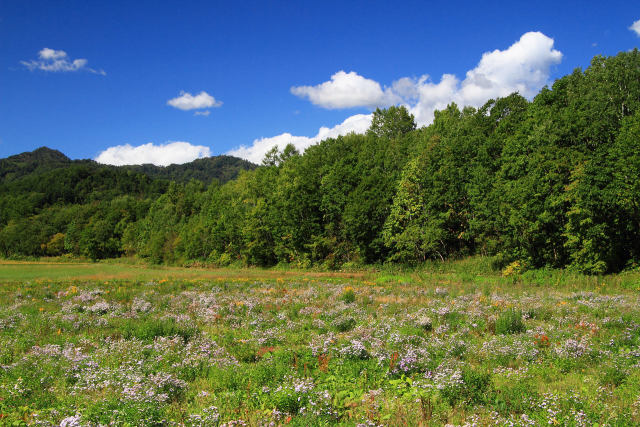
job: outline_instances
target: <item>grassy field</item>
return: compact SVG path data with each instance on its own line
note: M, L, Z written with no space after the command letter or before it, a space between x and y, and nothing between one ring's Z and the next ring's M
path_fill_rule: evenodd
M640 274L634 273L602 277L585 277L558 271L536 271L506 276L489 268L486 260L476 258L411 270L334 272L248 269L191 269L108 263L1 262L0 267L0 424L5 425L269 425L564 425L638 425L640 418Z
M139 281L143 280L184 279L210 279L241 278L252 279L285 277L325 277L358 278L367 276L371 273L359 272L317 272L289 270L284 271L261 269L236 269L226 268L220 269L188 268L103 262L94 263L88 262L69 262L41 261L37 262L23 261L0 261L0 282L43 281L63 280L68 281L113 280L132 280Z

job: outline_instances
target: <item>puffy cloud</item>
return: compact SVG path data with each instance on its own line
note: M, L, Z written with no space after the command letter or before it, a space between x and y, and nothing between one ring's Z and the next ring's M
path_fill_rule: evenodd
M203 90L195 96L187 92L181 91L179 96L167 101L167 105L177 108L184 111L198 109L202 109L221 106L223 102L215 100L215 98Z
M553 48L554 40L539 32L530 32L525 34L515 43L506 50L502 51L498 50L484 54L478 66L467 73L466 78L462 83L461 92L461 98L475 105L485 102L490 97L505 96L516 90L526 97L532 97L548 80L550 67L560 62L563 54Z
M156 145L149 143L138 146L132 146L128 144L115 146L109 148L101 152L94 160L100 163L113 165L154 164L160 166L166 166L172 164L181 164L189 162L199 158L212 156L209 147L193 145L187 142L168 142L170 143Z
M491 98L501 97L517 92L526 97L532 97L548 82L551 66L560 62L563 54L553 48L554 40L539 32L527 32L506 50L496 50L483 54L479 64L473 69L467 72L464 80L460 82L456 76L449 74L443 75L439 83L430 82L427 75L416 81L415 89L418 101L414 104L407 102L419 125L429 124L433 119L433 114L436 109L444 109L449 103L454 102L460 106L480 106Z
M480 106L492 98L506 96L516 91L526 97L532 97L548 82L551 67L561 61L563 53L553 48L554 40L539 32L527 32L505 50L496 50L484 53L476 67L468 71L463 81L452 74L444 74L438 83L433 82L427 74L417 78L403 77L393 82L391 86L384 89L378 82L363 77L354 72L347 73L340 71L332 76L331 80L315 86L302 86L290 88L294 95L307 98L314 104L327 108L373 107L400 104L405 105L415 117L419 127L433 122L434 111L443 109L453 101L460 106ZM282 148L291 142L300 151L324 139L353 132L364 133L370 125L371 115L358 114L348 118L342 123L332 128L322 127L314 137L296 136L286 133L273 137L257 139L249 146L242 146L227 153L258 163L274 145Z
M56 50L48 48L44 48L38 52L38 60L25 61L21 61L22 64L32 71L36 69L51 72L70 72L84 70L95 74L106 75L105 70L98 70L87 67L86 66L88 62L86 59L77 59L71 60L65 51L61 50Z
M548 83L551 66L560 62L563 54L553 48L554 40L539 32L528 32L508 48L484 53L478 65L467 73L463 81L452 74L444 74L438 83L434 82L426 74L418 78L402 77L383 90L380 83L363 77L354 72L347 73L340 71L332 76L331 80L316 86L306 86L294 87L290 90L295 95L308 98L312 103L327 108L373 107L400 104L407 106L415 116L419 126L431 123L435 109L444 109L449 103L454 102L461 106L479 106L492 98L506 96L516 91L526 97L533 97L542 86Z
M257 139L249 146L242 146L228 152L227 154L239 157L259 164L270 149L277 145L282 150L287 144L293 144L301 153L308 147L325 139L332 138L350 133L363 133L369 128L371 121L371 115L359 114L347 118L345 121L331 128L325 127L321 127L316 135L312 137L300 136L295 136L289 133L285 133L272 137Z
M640 20L636 20L629 28L630 30L634 32L639 36L640 36Z
M291 93L302 98L307 98L314 104L329 109L335 109L365 106L367 107L388 106L400 100L388 89L383 90L381 86L378 82L363 77L354 72L345 73L344 71L339 71L332 76L330 81L325 82L315 86L300 86L291 88Z
M48 48L43 48L39 53L40 59L50 60L64 59L67 55L65 51L60 50L56 50Z

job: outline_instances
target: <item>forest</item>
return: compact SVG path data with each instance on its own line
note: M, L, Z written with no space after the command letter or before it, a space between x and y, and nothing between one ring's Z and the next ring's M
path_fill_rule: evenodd
M259 167L231 157L203 159L162 169L151 165L120 167L100 165L92 161L72 161L56 151L45 148L0 160L0 257L9 258L60 256L95 259L134 256L153 263L272 266L281 263L301 267L319 266L330 269L368 264L395 263L413 265L430 260L444 260L473 255L491 256L497 266L568 268L593 275L637 268L640 257L640 53L637 49L610 57L596 56L585 70L577 69L542 90L530 101L516 93L489 101L480 108L451 105L436 114L431 125L417 129L413 116L403 106L375 110L369 131L325 140L300 154L292 145L270 151Z

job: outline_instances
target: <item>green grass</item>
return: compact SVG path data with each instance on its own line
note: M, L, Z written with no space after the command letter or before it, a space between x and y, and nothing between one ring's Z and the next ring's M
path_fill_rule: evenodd
M336 279L349 279L362 276L366 273L318 272L311 271L251 268L191 268L125 263L112 260L100 262L64 262L43 260L45 261L0 261L0 282L45 281L63 280L68 281L98 280L135 280L192 279L196 280L238 278L269 278L300 277Z
M158 280L169 279L218 280L243 278L250 279L299 279L339 281L348 282L352 280L367 281L385 286L406 285L420 283L432 283L459 289L478 289L507 291L512 288L517 291L534 288L547 288L569 290L616 292L620 290L640 290L640 270L601 276L589 276L574 272L556 269L542 269L525 271L521 274L505 277L501 271L493 270L490 258L477 256L457 260L431 261L419 266L404 266L392 265L370 266L357 270L334 271L330 270L302 270L281 265L271 268L189 268L170 266L149 265L132 259L118 259L95 262L82 262L57 258L38 261L0 261L0 282L63 280Z
M0 425L57 424L76 416L81 423L127 425L215 425L240 420L249 425L352 425L369 422L377 425L524 424L529 420L538 425L638 425L640 419L640 300L637 272L593 278L554 270L531 271L506 277L480 257L413 268L391 266L344 272L285 269L213 269L148 266L130 263L2 262L0 270Z

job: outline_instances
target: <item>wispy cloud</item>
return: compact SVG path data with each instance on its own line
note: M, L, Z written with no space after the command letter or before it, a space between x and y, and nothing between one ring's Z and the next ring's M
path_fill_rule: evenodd
M634 32L639 36L640 36L640 20L636 20L629 28L630 30Z
M114 165L153 164L160 166L166 166L172 164L181 164L189 162L199 158L212 156L209 147L203 146L193 145L188 142L171 142L156 145L150 142L139 146L132 146L129 144L114 146L103 151L94 159L99 163Z
M38 59L27 61L19 61L30 70L40 70L50 72L73 72L82 70L101 75L106 75L105 71L101 69L95 69L87 67L88 60L82 58L76 59L70 59L66 52L62 50L56 50L48 48L44 48L38 52Z

